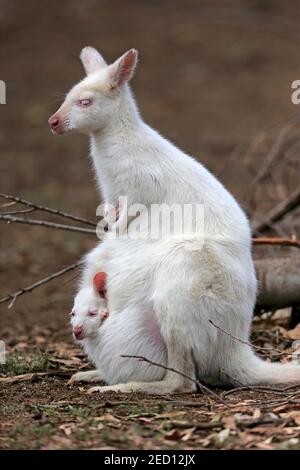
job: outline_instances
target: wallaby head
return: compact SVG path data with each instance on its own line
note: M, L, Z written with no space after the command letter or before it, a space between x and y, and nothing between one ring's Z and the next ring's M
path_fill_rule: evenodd
M120 111L120 105L124 100L124 95L128 94L127 84L133 75L137 62L138 53L135 49L131 49L123 55L112 64L108 65L98 51L91 47L85 47L81 52L80 57L87 75L84 79L73 87L67 95L65 101L55 114L50 117L48 121L52 131L56 134L62 134L70 130L76 130L85 133L92 133L104 128L108 123L112 121L113 116Z

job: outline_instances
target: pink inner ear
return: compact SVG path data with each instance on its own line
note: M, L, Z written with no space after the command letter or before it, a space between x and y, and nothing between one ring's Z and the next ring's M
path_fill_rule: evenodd
M121 63L121 68L120 72L119 81L121 82L125 81L129 79L131 75L133 67L135 63L135 54L131 49L125 56Z

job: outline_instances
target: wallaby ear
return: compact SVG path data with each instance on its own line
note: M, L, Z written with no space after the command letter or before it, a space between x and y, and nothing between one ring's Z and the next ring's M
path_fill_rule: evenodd
M84 48L83 48L80 54L80 58L81 60L87 75L88 75L95 72L100 70L107 66L107 64L101 55L95 48L88 46Z
M138 58L138 51L135 49L131 49L123 55L112 64L109 66L108 71L109 80L111 88L115 88L128 81L131 79L134 73Z

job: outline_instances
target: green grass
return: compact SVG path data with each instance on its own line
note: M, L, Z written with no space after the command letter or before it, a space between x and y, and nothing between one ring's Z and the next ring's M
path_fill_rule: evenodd
M50 368L48 355L44 352L39 351L35 354L27 358L23 357L19 354L15 353L8 355L6 359L6 363L0 366L0 373L8 375L19 375L28 373L41 372L48 370Z

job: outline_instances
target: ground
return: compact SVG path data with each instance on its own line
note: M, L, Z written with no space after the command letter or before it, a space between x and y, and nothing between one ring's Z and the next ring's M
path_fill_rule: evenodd
M140 62L133 85L143 116L163 134L200 160L222 180L253 219L262 217L297 186L299 178L299 128L298 109L291 101L291 82L300 78L299 43L299 10L297 1L235 0L225 2L179 1L151 2L144 0L95 1L0 0L0 78L7 84L7 105L0 105L0 191L21 196L27 199L95 220L96 207L99 200L89 163L87 139L83 136L56 138L49 133L47 119L58 107L63 95L84 74L77 58L81 48L87 44L96 45L110 61L131 47L136 47L140 53ZM7 345L7 363L0 371L0 448L59 448L145 448L149 449L178 448L300 448L300 415L299 388L288 390L237 390L230 394L223 390L215 390L219 398L200 394L160 397L112 394L103 396L85 394L87 386L67 384L69 376L79 368L89 368L86 359L72 342L68 316L76 286L77 270L19 298L9 310L6 304L0 304L0 337ZM28 285L77 260L98 241L92 236L30 226L6 224L1 220L0 278L1 296ZM292 351L288 318L265 318L254 323L254 344ZM296 212L277 228L277 233L288 235L299 231L299 217ZM278 256L278 248L255 250L255 257ZM257 178L267 157L275 154L269 171L262 177ZM295 249L283 248L279 255L294 257ZM35 218L50 220L47 214L40 213ZM282 355L272 359L291 360Z
M129 394L108 393L104 395L88 394L88 385L68 384L69 378L74 371L91 368L80 350L69 342L57 341L51 328L36 327L29 335L18 336L17 344L14 335L7 331L5 337L8 348L8 361L1 369L0 381L1 425L0 445L2 449L212 449L300 449L300 412L299 387L256 387L221 390L215 389L205 393L167 395L162 397L135 393ZM284 326L288 320L288 312L282 312L272 321L268 318L255 321L253 340L255 346L269 348L263 354L269 358L276 359L278 349L284 353L283 359L288 359L293 351L290 346L291 340L299 334L299 330L287 330Z

